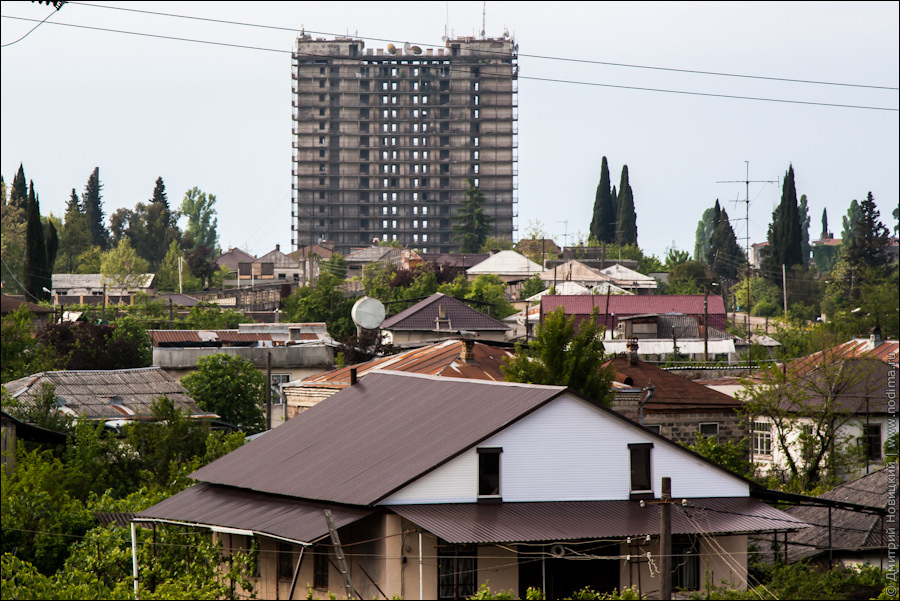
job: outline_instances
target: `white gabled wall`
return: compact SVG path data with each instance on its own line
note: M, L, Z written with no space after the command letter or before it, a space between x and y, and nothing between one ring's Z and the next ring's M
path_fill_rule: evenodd
M629 499L630 490L630 457L627 444L649 442L654 444L651 454L654 493L659 496L662 476L672 477L672 497L739 497L748 495L748 483L694 457L675 444L656 438L639 427L620 420L572 395L564 395L480 444L487 447L502 447L501 466L501 494L504 502ZM478 458L476 449L472 448L430 473L418 479L384 500L381 504L394 504L475 502L477 498Z

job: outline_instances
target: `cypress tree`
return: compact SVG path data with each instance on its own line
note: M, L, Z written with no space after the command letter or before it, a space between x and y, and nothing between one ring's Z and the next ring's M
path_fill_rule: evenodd
M781 281L782 265L789 268L794 265L805 264L802 257L801 226L801 221L796 192L794 172L791 164L784 180L781 201L774 211L768 232L768 246L763 262L764 276L771 281Z
M828 230L828 225L827 208L824 208L822 215L822 232L820 238L823 240L831 238L831 234Z
M601 176L596 190L593 216L590 228L590 237L602 242L610 243L614 242L616 214L615 196L611 191L607 157L603 156L601 164Z
M618 208L616 222L616 229L615 244L622 246L629 244L638 245L637 237L636 214L634 205L633 194L629 181L627 165L623 165L618 194Z
M860 218L861 213L860 206L857 200L855 199L851 202L846 215L842 219L842 245L846 248L852 244L856 229L856 225Z
M746 261L746 255L739 245L725 208L721 208L717 199L713 212L713 228L705 260L707 264L713 267L713 273L717 276L731 280L737 279Z
M711 246L711 241L715 225L715 207L704 210L695 233L695 244L693 257L694 261L706 262ZM718 206L718 198L715 205Z
M92 244L99 247L104 251L109 249L109 233L103 222L104 216L101 200L101 193L102 185L99 179L99 167L95 167L86 185L82 198L82 206L87 222L88 229L91 234Z
M43 226L41 222L39 202L34 190L33 182L30 183L27 199L26 241L24 269L24 287L27 294L38 300L48 300L50 295L43 291L44 286L49 289L51 285L50 273L47 262L47 254Z
M24 172L23 166L21 163L18 171L13 180L9 201L10 205L21 209L27 212L28 194L28 187Z
M809 237L810 220L808 203L806 195L801 195L798 207L799 211L800 229L800 237L802 264L805 266L809 264L811 249Z
M59 238L57 229L52 220L48 218L44 223L44 234L46 253L46 263L48 272L50 275L51 282L54 271L54 267L59 247Z

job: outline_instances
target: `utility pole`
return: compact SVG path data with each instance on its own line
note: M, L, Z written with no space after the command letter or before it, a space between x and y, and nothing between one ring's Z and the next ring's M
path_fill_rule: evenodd
M750 335L750 325L749 318L751 294L750 289L750 260L749 223L749 206L750 202L749 195L749 183L778 183L777 180L749 180L749 161L745 161L746 169L746 175L745 180L736 180L718 181L715 183L745 183L746 188L745 205L745 219L746 224L745 237L745 249L747 260L746 271L747 295L746 318L746 325L748 340Z
M660 587L660 599L664 601L670 601L672 597L672 578L673 574L672 553L671 506L673 502L671 496L671 477L662 477L660 500L640 501L641 507L651 504L659 505L660 524L659 547L660 566L659 571L661 580Z
M272 426L271 394L272 385L271 384L271 351L267 351L266 356L266 377L265 400L266 409L265 412L265 425L266 431L271 430Z

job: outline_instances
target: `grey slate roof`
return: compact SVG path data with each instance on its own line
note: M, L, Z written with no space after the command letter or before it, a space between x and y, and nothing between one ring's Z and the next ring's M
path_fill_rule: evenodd
M470 307L465 303L442 293L435 293L429 297L391 317L385 319L381 326L382 330L443 331L474 330L506 331L510 328L500 321ZM443 323L439 329L436 325L436 321L440 316L441 306L448 321Z
M181 384L161 368L147 368L116 370L82 370L43 372L15 380L4 384L7 392L21 403L27 405L40 395L44 384L54 384L61 409L71 414L89 419L136 419L152 417L151 405L159 397L166 396L173 401L175 407L193 416L212 415L203 413Z
M357 384L346 388L292 420L191 474L193 478L206 482L307 499L355 505L373 504L418 477L435 468L560 395L565 387L489 382L375 371L361 378Z
M888 545L882 534L881 516L836 509L831 509L832 543L836 550L854 552L875 551ZM889 482L896 485L898 474L898 463L895 461L887 467L837 487L819 496L820 498L886 509L890 499ZM795 506L785 509L788 514L815 526L788 535L789 545L789 561L799 561L827 552L828 546L828 507Z

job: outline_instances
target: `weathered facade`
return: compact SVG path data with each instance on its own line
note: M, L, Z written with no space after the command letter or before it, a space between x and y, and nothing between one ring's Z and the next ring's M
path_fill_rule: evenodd
M485 212L493 219L494 237L511 240L516 227L517 71L517 46L511 38L450 38L443 49L388 45L387 49L366 49L362 39L344 37L328 40L301 34L296 41L293 56L293 157L292 244L294 249L326 240L333 242L335 251L343 255L374 241L397 241L403 246L425 252L449 252L459 250L452 231L453 220L472 180L486 198Z

